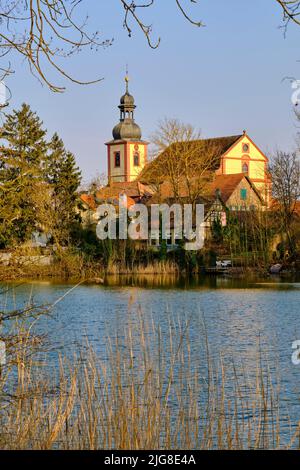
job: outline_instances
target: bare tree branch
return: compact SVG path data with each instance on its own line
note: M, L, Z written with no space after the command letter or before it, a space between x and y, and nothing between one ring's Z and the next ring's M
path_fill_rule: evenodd
M100 41L99 31L89 34L86 27L87 17L80 22L76 19L77 7L83 2L81 0L0 0L0 57L16 52L25 58L33 74L37 76L40 81L45 83L52 91L59 92L64 91L64 87L57 86L48 77L47 66L49 65L66 78L76 83L85 84L94 83L102 80L80 81L71 76L57 63L57 57L68 57L81 51L85 48L96 49L110 45L113 41L109 40Z
M300 1L298 0L276 0L277 3L282 7L284 16L284 21L286 25L291 21L292 21L297 24L300 25Z
M133 20L139 27L145 36L147 40L148 44L151 48L155 49L159 46L160 42L160 37L154 43L151 37L152 29L152 25L146 25L140 18L138 14L138 10L148 8L155 4L155 0L150 0L144 3L133 1L120 0L125 10L124 26L128 33L131 38L132 31L129 25L129 18L131 17ZM182 0L175 0L175 2L180 11L186 19L192 24L199 27L204 25L203 23L198 21L194 21L191 16L187 13L185 8L182 5ZM197 0L189 0L190 3L197 3Z
M58 59L69 57L86 49L98 50L111 45L114 39L105 39L101 40L99 31L89 32L88 27L88 16L83 14L81 7L87 4L82 0L0 0L0 58L16 53L26 60L32 73L43 83L44 83L54 92L63 92L65 87L59 86L50 79L48 67L52 68L60 75L76 83L87 84L99 82L101 78L88 81L82 81L71 76L61 64ZM152 35L153 31L152 26L143 19L143 13L158 4L158 0L119 0L119 5L124 11L124 18L123 25L130 37L132 33L132 25L137 25L142 32L151 48L156 49L160 43L160 37L153 39ZM300 26L300 0L274 0L282 7L285 28L291 20ZM198 27L204 26L203 22L194 19L189 11L188 5L199 4L199 0L173 0L173 4L188 22Z
M209 186L218 162L218 144L209 142L201 139L201 133L190 125L182 123L176 119L165 119L159 123L159 127L152 137L152 141L155 146L155 152L156 158L147 165L140 176L140 180L152 185L157 186L156 190L159 192L162 185L166 182L170 187L172 196L176 202L181 202L183 193L185 198L189 203L194 205L200 197L206 195L209 190Z
M100 40L99 30L91 33L87 29L88 17L83 15L79 7L83 4L83 0L0 0L0 57L4 57L15 52L26 60L32 73L38 78L40 82L46 84L53 92L62 92L65 88L56 84L49 78L48 67L53 68L60 75L78 84L87 84L99 82L101 78L89 81L81 81L71 76L59 62L58 58L66 58L87 48L94 50L112 45L113 39ZM143 0L145 2L120 0L120 5L125 10L124 21L124 26L130 37L132 32L130 22L137 24L145 36L150 47L157 48L160 42L159 38L155 43L151 38L152 27L144 22L139 15L141 9L147 9L155 4L155 0ZM180 0L174 0L183 16L190 22L198 26L203 24L192 20L182 5ZM187 0L193 4L197 0Z

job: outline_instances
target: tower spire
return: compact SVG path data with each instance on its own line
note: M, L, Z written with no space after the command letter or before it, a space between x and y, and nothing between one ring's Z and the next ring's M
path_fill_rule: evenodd
M128 64L126 64L126 73L125 77L126 89L126 94L129 94L129 79L128 68Z
M136 107L134 97L129 93L128 86L129 81L128 70L128 66L126 66L126 77L125 75L126 90L125 94L121 97L120 102L119 108L120 112L120 122L115 126L113 130L113 134L114 140L121 140L128 139L137 141L141 139L141 130L139 126L135 123L134 116L134 111Z

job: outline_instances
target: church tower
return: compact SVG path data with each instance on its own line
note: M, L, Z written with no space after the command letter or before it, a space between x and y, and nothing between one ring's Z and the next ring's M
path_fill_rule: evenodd
M145 165L147 158L148 143L141 139L142 135L140 127L135 123L134 116L134 111L136 107L134 98L129 92L129 79L127 74L125 79L126 85L126 93L121 97L119 106L120 112L120 122L113 128L113 140L107 143L108 169L108 178L109 184L116 182L130 182L135 180Z

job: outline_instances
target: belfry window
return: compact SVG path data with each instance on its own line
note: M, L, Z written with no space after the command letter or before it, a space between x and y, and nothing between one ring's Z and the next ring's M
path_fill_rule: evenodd
M248 163L244 162L242 166L242 171L244 174L248 174L249 170L249 166Z
M140 157L138 152L134 153L134 166L140 166Z
M115 167L120 167L120 152L115 152L114 156L115 158Z

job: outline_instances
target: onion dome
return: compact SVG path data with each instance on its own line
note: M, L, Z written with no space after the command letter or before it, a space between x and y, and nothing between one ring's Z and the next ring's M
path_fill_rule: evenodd
M127 119L125 119L125 120L119 123L114 127L113 132L113 136L114 140L140 140L142 135L141 129L140 128L134 121Z
M136 107L134 97L129 93L128 88L129 79L127 75L125 79L126 85L126 90L125 94L121 97L119 106L120 112L120 122L114 127L113 132L113 136L114 140L141 140L142 134L141 129L138 124L135 123L134 118L134 111Z

